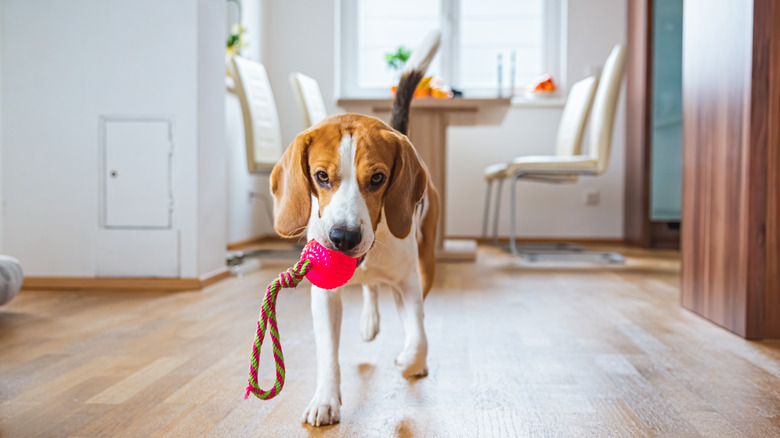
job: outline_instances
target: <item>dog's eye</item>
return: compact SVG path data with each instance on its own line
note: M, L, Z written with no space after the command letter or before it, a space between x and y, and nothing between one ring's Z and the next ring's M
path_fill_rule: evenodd
M329 180L329 178L328 174L322 171L320 171L315 174L318 181L322 183L327 183Z
M375 173L371 178L370 182L372 186L379 186L383 183L385 178L384 174L380 173Z

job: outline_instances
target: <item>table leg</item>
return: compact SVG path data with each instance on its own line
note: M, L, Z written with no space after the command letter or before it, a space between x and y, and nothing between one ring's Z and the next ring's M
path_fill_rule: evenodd
M438 189L441 201L441 210L436 241L437 253L437 259L451 261L472 261L476 259L476 240L445 240L446 233L445 224L447 199L446 170L447 159L446 152L446 130L448 123L448 114L443 111L436 111L420 109L413 109L410 118L409 137L427 167L434 186Z

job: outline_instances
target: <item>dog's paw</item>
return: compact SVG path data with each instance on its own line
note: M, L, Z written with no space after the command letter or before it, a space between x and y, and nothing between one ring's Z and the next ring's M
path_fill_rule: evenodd
M411 349L403 351L395 360L395 365L396 367L403 377L409 379L427 376L428 372L426 361L426 354L412 351Z
M304 412L301 418L302 423L307 423L313 426L324 426L338 423L340 420L340 402L338 396L334 396L322 397L315 395Z
M376 308L366 308L369 306L364 306L361 315L361 328L360 330L362 339L367 342L371 342L375 338L379 331L379 315Z

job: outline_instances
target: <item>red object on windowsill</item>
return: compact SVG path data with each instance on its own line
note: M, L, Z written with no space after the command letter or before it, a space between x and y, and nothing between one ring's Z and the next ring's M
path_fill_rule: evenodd
M551 76L549 75L544 75L536 80L532 86L529 91L536 93L554 93L557 88Z

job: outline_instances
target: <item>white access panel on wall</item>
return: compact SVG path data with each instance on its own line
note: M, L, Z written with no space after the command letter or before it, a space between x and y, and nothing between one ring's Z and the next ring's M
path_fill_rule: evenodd
M101 123L103 167L102 172L103 199L102 212L102 227L109 229L170 229L172 225L173 204L172 187L172 159L173 155L172 124L170 119L140 118L102 117Z
M179 231L174 224L174 201L172 187L173 181L174 135L172 119L166 117L100 116L100 151L101 173L99 182L101 190L100 227L97 237L97 275L105 277L177 277L181 276Z

